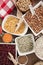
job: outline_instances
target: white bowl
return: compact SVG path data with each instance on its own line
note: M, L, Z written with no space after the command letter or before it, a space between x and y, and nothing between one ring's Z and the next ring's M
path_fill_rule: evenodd
M24 53L20 52L19 48L18 47L18 41L17 40L22 37L23 37L23 36L15 38L15 42L17 47L16 47L19 54L21 56L33 53L35 52L34 49L34 47L35 43L34 38L32 34L26 34L28 35L24 35L24 37L27 36L31 36L33 44L33 49L31 51L25 52ZM27 40L26 39L26 41L27 41ZM21 42L22 44L22 41Z
M34 32L34 31L30 26L30 24L29 26L24 17L26 15L25 13L22 17L25 22L30 29L36 37L38 35L41 33L43 33L43 30L42 30L38 33ZM33 7L34 10L40 6L40 5L43 6L43 2L41 1Z
M41 60L43 60L42 56L41 58L37 53L34 54Z
M7 31L4 27L4 25L6 21L9 16L16 17L14 18L21 19L13 15L7 15L2 22L2 27L3 31L4 31L13 35L22 36L26 34L28 29L28 27L24 21L25 25L25 29L23 33L19 34L15 34Z
M43 57L41 55L42 51L39 49L42 49L43 51L43 36L42 36L36 40L35 45L35 53L38 58L42 60L43 60Z

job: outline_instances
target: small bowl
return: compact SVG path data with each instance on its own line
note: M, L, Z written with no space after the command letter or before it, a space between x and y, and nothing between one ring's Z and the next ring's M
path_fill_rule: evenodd
M27 60L26 61L24 64L22 64L19 62L19 58L22 56L18 56L18 60L17 58L19 65L27 65L28 61L28 57L26 56L25 56Z
M25 28L23 33L19 34L15 34L7 31L4 27L5 21L6 23L7 18L11 16L16 18L19 19L21 19L13 15L7 15L4 19L2 23L2 27L3 31L4 31L13 35L22 36L26 34L27 33L28 27L24 21L25 25Z
M35 52L34 49L34 47L35 43L34 38L32 34L28 34L20 37L15 38L15 41L17 46L17 50L19 54L19 55L23 56L24 55L30 54ZM18 40L22 37L26 37L27 36L31 36L33 45L33 49L31 51L25 52L22 53L19 49L18 44ZM26 41L27 41L27 40L26 39ZM22 41L21 42L22 44Z

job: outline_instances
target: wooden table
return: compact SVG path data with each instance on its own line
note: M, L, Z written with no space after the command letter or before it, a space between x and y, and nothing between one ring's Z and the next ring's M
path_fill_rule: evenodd
M26 65L35 65L33 64L37 62L40 61L40 59L38 59L36 55L34 53L26 56L28 56L28 64ZM12 12L11 14L13 15L17 15L17 9L15 8ZM31 0L34 4L34 5L39 1L41 0ZM35 40L41 36L43 35L43 34L38 35L36 38L34 35ZM33 34L30 29L28 29L27 34L31 33L32 34ZM16 37L15 35L14 38ZM0 24L1 26L1 22ZM1 39L1 35L0 38ZM3 42L1 40L0 41ZM2 19L1 18L1 20L2 20ZM5 33L5 32L4 31L4 33ZM12 63L12 65L13 65L13 64Z

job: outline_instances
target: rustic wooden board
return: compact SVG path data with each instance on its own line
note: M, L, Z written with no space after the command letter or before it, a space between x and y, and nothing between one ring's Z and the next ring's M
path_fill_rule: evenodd
M35 65L33 64L37 62L40 61L40 59L38 59L36 55L34 53L26 56L28 56L28 64L26 65Z

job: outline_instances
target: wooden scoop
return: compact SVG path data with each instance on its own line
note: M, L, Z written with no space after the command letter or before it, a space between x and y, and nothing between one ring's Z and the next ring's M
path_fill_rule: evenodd
M19 21L19 23L18 23L16 28L15 31L16 32L20 27L23 21L22 17Z
M40 19L34 10L32 5L30 3L29 7L33 17L34 14L35 16L36 14L36 16L40 22Z
M8 51L8 56L9 54L8 59L13 62L14 65L18 65L18 62L14 59L13 55L9 52Z

